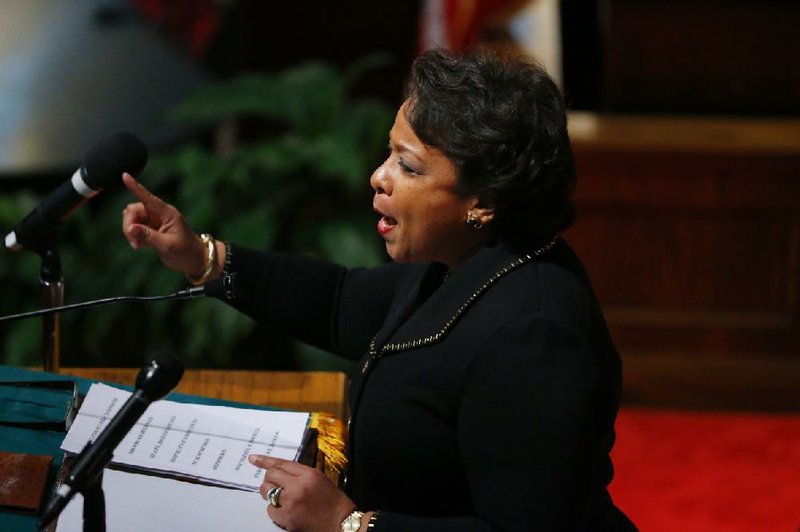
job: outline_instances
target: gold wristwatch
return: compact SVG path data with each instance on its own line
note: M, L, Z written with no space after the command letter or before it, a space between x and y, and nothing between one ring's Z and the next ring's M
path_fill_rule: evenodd
M341 526L342 532L358 532L361 526L361 520L365 513L354 509L354 511L350 514L342 521Z

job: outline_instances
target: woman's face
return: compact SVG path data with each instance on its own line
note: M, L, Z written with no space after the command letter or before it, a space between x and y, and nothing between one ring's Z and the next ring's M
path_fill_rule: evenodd
M389 154L385 162L374 171L369 182L375 192L373 207L380 217L376 228L385 241L388 253L395 262L441 262L454 269L470 255L483 246L488 238L486 230L477 230L465 223L469 211L477 212L478 198L459 193L455 166L440 150L422 144L405 117L406 102L399 110L390 133Z

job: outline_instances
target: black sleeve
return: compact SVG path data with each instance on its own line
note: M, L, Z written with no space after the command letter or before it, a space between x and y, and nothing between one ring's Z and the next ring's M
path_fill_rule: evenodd
M521 323L509 324L488 338L470 368L458 417L459 448L476 515L437 519L425 519L395 514L380 515L375 530L429 530L433 531L480 530L581 530L590 511L591 495L598 487L593 483L598 453L601 449L596 430L598 404L602 404L600 368L588 343L578 334L552 321L534 319Z
M236 273L237 296L230 304L259 322L267 323L296 339L347 358L358 358L366 351L369 341L383 322L394 294L396 271L391 265L375 268L358 268L349 270L339 265L311 258L264 251L256 251L231 244L231 270Z

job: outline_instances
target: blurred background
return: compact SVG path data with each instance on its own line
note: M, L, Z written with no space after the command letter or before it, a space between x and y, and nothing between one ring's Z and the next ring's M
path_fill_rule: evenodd
M351 265L374 265L386 260L371 212L368 176L381 158L409 65L422 49L439 46L457 50L483 44L508 54L530 54L543 63L565 91L579 172L577 225L566 235L587 264L625 363L627 404L794 410L800 409L800 283L800 39L800 4L787 0L425 0L264 2L255 0L3 0L0 15L0 225L6 234L43 196L72 174L87 149L102 135L125 128L144 138L152 155L141 181L183 211L194 228L239 243L330 258ZM294 343L213 301L119 305L63 314L61 346L63 366L137 366L153 349L170 344L194 367L281 369L347 369L347 363ZM60 241L68 303L115 295L157 295L183 288L184 278L161 267L152 252L133 253L120 234L120 211L131 198L116 190L102 194L74 214L63 226ZM0 314L9 314L38 308L39 256L2 250ZM41 322L29 320L0 327L0 355L4 364L36 366L41 363Z

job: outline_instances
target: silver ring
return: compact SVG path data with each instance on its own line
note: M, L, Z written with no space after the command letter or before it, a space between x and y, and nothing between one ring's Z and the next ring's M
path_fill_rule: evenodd
M266 496L268 503L272 506L278 508L280 507L279 501L279 497L283 487L279 486L274 487L269 489Z

